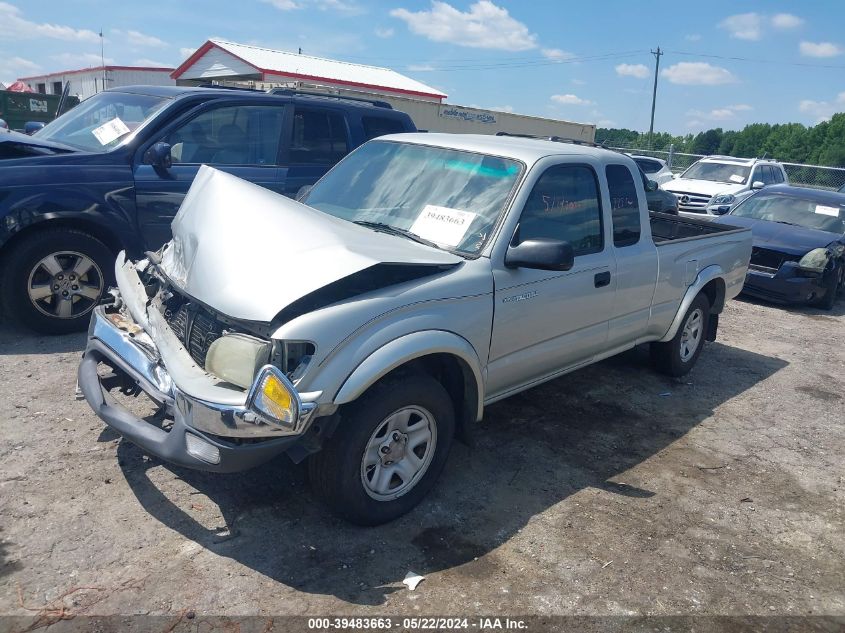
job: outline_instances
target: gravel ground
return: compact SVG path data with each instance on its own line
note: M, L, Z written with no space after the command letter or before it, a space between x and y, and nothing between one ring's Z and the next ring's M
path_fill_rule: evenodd
M390 525L368 529L353 527L328 516L309 493L303 469L282 460L240 475L212 475L174 468L151 459L104 427L84 402L74 401L75 372L85 336L39 337L0 324L0 402L4 403L0 452L0 614L22 616L39 625L59 615L110 614L329 615L345 614L734 615L845 615L845 517L843 399L845 392L845 301L829 312L733 301L722 316L719 341L707 346L694 372L677 382L651 372L645 351L637 349L489 407L475 448L456 444L439 485L415 512ZM427 577L413 593L400 583L410 569Z

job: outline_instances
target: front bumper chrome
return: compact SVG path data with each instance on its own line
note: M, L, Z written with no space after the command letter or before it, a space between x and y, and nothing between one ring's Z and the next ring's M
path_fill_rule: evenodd
M316 409L316 404L299 402L299 415L289 429L265 423L246 406L246 393L241 404L208 402L187 394L176 385L164 365L153 341L127 314L100 306L94 310L89 331L88 344L78 371L79 387L89 404L100 418L122 435L148 452L168 461L189 467L226 472L244 470L284 452L299 439L307 429ZM175 421L168 431L137 417L114 400L105 387L96 369L101 362L126 375ZM197 451L198 440L214 448L207 451Z

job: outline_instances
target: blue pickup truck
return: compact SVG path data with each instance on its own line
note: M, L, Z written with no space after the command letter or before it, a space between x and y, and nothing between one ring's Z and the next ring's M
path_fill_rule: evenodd
M256 91L207 88L136 86L104 91L84 101L31 137L13 132L0 136L0 298L6 313L20 323L46 334L85 329L92 311L113 281L113 262L120 249L135 254L157 249L170 238L170 224L202 163L293 197L304 186L311 185L352 149L372 138L391 133L416 131L410 117L385 103L287 91L270 94Z

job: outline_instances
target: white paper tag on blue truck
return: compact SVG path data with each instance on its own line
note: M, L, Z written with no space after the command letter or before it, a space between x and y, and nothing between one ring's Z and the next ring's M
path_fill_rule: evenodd
M130 132L130 130L126 125L119 117L115 117L104 124L92 130L92 133L101 145L106 145L118 138Z
M439 244L453 247L458 245L464 237L477 214L470 212L434 205L426 205L409 230L421 237Z

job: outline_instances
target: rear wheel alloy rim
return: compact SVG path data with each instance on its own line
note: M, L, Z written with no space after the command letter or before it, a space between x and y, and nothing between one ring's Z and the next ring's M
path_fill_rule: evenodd
M695 353L701 341L703 328L703 314L702 309L698 308L690 314L687 320L682 331L680 346L680 355L683 362L689 361Z
M27 285L28 296L34 307L50 318L69 319L77 318L92 310L101 297L104 287L104 278L99 266L89 257L81 253L69 251L62 251L48 254L34 266L29 275Z
M398 498L413 488L422 478L430 466L435 450L437 438L437 429L433 414L423 408L416 406L406 406L392 413L381 422L371 436L366 446L361 465L361 479L365 490L370 497L379 501L387 501Z

